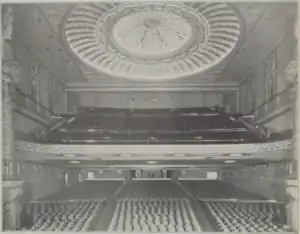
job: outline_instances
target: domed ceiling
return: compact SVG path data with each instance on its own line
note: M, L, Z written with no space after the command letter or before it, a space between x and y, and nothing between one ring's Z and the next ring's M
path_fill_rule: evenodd
M77 57L81 62L96 71L111 77L116 77L140 81L153 81L168 80L189 77L196 74L204 72L215 66L225 59L235 48L239 40L241 32L240 20L233 9L225 3L187 3L175 4L174 3L138 3L120 4L116 3L106 4L78 4L67 15L63 25L63 38L71 53Z

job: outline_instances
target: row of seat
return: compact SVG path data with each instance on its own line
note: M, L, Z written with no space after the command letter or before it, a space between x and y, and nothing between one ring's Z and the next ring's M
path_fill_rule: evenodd
M112 220L108 231L125 232L202 232L201 228L187 199L163 199L151 200L128 199L124 200L119 200Z
M283 228L285 213L283 209L280 204L274 203L263 203L241 202L235 202L213 201L207 202L205 203L209 211L214 218L217 226L220 231L227 232L282 232Z
M104 205L104 200L79 200L75 201L52 201L34 202L29 205L28 209L30 209L29 213L32 219L32 227L29 229L32 231L87 231L90 227L91 222L95 217L97 211Z

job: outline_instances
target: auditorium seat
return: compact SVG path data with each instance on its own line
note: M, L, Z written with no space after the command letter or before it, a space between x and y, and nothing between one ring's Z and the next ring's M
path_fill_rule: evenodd
M102 208L105 200L92 200L81 200L59 201L41 201L33 202L28 205L27 209L31 209L28 213L32 215L33 222L30 230L33 231L87 231L90 227L91 222L95 217L97 211Z
M113 231L120 232L201 232L201 228L193 212L188 199L172 199L168 198L162 199L128 199L118 200L117 206L110 226L108 231L113 232Z
M214 201L206 201L205 203L215 222L219 230L223 232L282 232L284 223L285 215L285 211L282 205L277 203L245 202L236 202Z

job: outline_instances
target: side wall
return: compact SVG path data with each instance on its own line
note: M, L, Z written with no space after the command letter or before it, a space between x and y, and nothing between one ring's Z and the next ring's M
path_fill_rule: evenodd
M293 84L287 78L287 67L296 57L296 51L297 45L293 30L291 30L283 39L274 51L264 59L260 66L252 70L247 76L240 88L240 107L242 112L252 114L256 117L256 122L260 123L269 128L270 132L280 132L295 129L295 106L296 95ZM222 176L224 181L231 183L248 191L262 195L270 199L275 199L287 201L288 199L286 181L291 172L285 168L285 163L270 165L267 169L263 166L259 166L251 168L241 168L237 169L223 170ZM293 154L292 150L289 154ZM289 165L291 168L293 165Z

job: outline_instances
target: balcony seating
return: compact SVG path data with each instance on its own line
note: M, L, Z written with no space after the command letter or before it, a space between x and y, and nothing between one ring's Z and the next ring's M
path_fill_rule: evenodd
M239 117L234 114L229 114L221 112L214 108L204 108L162 109L139 109L95 108L87 109L86 112L73 116L74 120L70 121L72 117L66 117L68 121L48 132L47 137L37 140L45 143L62 144L145 144L207 144L208 142L212 144L224 143L249 142L262 142L264 138L261 132L254 123L245 124L245 122L234 120Z
M209 211L214 218L217 226L220 231L225 232L283 232L284 216L284 209L277 204L273 203L260 203L238 202L223 202L215 201L213 202L204 202L207 206Z
M90 227L91 222L95 217L97 211L104 205L104 200L79 200L75 201L49 201L37 202L31 203L27 209L31 209L30 213L33 217L33 224L30 230L33 231L87 231Z
M140 199L135 200L133 199L127 199L125 200L119 200L110 226L108 231L127 232L201 232L201 228L192 210L188 200L184 199L162 199L154 200L148 199L144 200Z

